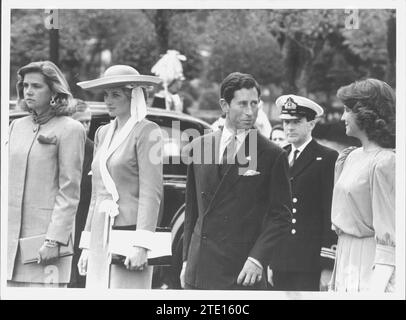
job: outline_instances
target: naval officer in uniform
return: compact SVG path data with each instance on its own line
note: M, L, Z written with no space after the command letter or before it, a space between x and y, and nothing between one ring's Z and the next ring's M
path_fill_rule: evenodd
M323 114L323 108L313 101L304 97L293 95L283 95L276 100L276 104L281 110L280 118L283 122L283 126L289 144L284 147L288 155L290 180L292 191L292 221L290 235L285 241L279 264L280 268L272 270L268 270L270 274L269 282L273 284L272 290L297 291L315 291L326 289L334 263L334 250L337 239L331 228L331 204L334 179L334 168L338 153L334 150L321 145L312 138L312 132L316 123L316 118Z

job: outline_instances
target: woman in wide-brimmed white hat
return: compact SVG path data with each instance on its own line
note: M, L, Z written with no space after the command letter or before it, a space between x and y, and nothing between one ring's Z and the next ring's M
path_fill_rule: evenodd
M109 111L115 120L97 130L95 137L95 152L92 167L92 197L85 229L82 234L80 246L83 250L78 263L79 273L87 275L86 288L151 288L152 276L152 267L147 265L147 251L151 246L151 236L155 229L163 193L162 144L162 134L158 125L146 119L146 103L141 87L159 84L160 78L153 76L141 75L134 68L124 65L115 65L107 69L102 77L97 79L78 83L83 89L104 90L104 100ZM136 229L136 239L131 250L127 254L123 264L111 264L109 249L110 230L115 228L126 229Z

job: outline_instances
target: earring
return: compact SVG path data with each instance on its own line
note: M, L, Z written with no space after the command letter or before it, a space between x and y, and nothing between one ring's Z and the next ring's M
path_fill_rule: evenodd
M51 97L50 104L53 108L56 104L55 98L53 97Z

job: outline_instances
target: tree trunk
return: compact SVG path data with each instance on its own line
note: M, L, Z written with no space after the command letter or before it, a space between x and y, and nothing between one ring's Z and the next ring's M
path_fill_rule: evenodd
M396 87L396 18L394 12L387 21L387 41L388 61L388 65L386 70L385 79L388 84L393 87Z
M157 37L158 44L160 49L160 51L162 54L166 53L169 48L169 37L170 31L169 27L171 16L172 15L171 10L165 10L161 9L156 12L154 20L154 24Z

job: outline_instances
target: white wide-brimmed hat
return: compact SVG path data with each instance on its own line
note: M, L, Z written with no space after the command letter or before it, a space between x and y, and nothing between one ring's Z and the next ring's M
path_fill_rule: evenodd
M115 87L119 87L128 85L145 86L155 86L162 82L162 79L156 76L148 75L142 75L134 68L130 66L126 65L114 65L109 67L100 78L96 79L77 83L77 85L84 89L102 89Z
M277 107L281 108L281 113L279 118L283 120L297 119L306 116L318 117L324 114L324 109L320 105L313 101L305 97L290 94L288 95L284 95L279 97L276 101Z

